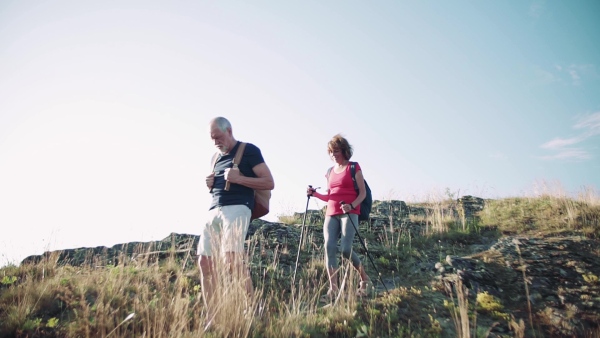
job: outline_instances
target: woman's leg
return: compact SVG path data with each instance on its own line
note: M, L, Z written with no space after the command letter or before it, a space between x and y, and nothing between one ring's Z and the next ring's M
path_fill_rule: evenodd
M354 214L347 214L341 218L341 243L340 247L343 257L351 260L353 267L358 271L360 275L361 281L370 281L370 279L366 273L366 272L357 253L352 250L352 246L353 242L356 232L355 225L357 228L359 223L358 215Z
M330 284L330 289L337 292L338 288L337 272L338 268L337 255L337 240L340 235L340 224L339 217L326 216L324 223L323 230L325 246L325 265L328 272Z

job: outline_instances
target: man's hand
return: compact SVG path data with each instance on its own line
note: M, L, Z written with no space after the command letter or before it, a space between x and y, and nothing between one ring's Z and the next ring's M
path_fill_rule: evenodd
M235 168L227 168L226 170L225 168L224 174L225 180L230 182L231 183L237 183L239 182L239 178L242 176L239 169Z
M206 177L206 184L210 191L210 188L211 190L214 184L214 180L215 174L213 171L211 174Z

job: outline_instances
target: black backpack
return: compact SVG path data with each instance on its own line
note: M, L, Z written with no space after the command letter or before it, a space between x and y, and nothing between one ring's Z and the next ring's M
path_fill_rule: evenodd
M369 220L369 216L372 208L372 195L371 190L365 179L366 196L362 202L361 201L360 208L359 221L364 220ZM356 170L356 162L349 162L350 167L351 171L351 176L354 183L355 192L359 193L358 185L355 178ZM328 178L333 167L328 169Z

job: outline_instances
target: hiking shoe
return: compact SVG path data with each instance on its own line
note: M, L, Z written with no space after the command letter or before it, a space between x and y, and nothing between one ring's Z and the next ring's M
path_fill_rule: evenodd
M375 294L375 289L373 284L371 280L365 280L367 281L362 281L359 283L359 287L357 291L356 292L356 296L360 298L371 296Z
M333 303L338 295L339 291L340 290L335 290L330 288L327 292L327 293L323 295L320 297L320 301L324 303Z

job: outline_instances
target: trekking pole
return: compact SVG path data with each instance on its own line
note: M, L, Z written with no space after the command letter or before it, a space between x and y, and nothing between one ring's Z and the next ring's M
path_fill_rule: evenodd
M353 221L349 214L346 213L355 230L355 231L358 236L359 240L361 243L365 251L367 256L376 272L377 272L379 279L379 280L384 287L387 293L389 291L386 286L382 279L381 275L378 270L373 261L365 244L361 236L357 227ZM343 201L339 202L342 206L347 203Z
M295 285L295 281L297 268L298 266L299 256L303 240L305 229L306 215L307 217L308 208L311 195L307 195L307 200L306 207L304 215L303 220L301 231L300 241L299 242L297 255L294 272L292 285ZM309 185L309 188L312 188L312 185Z

